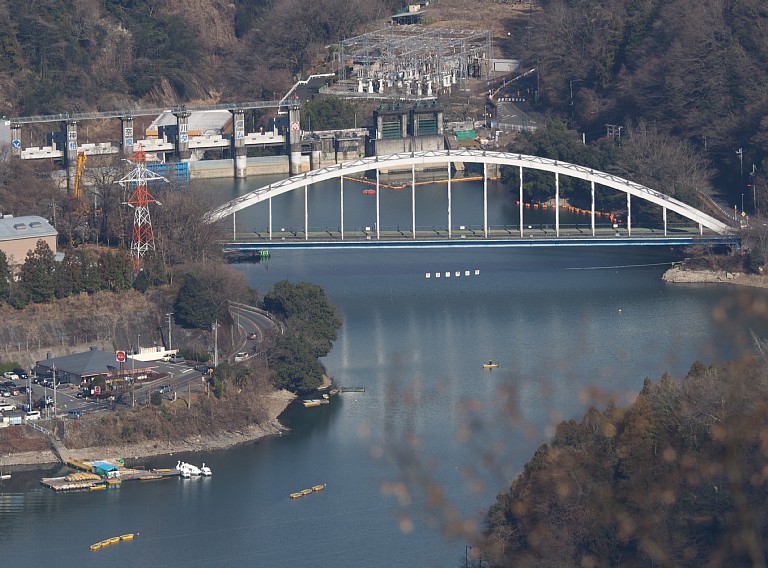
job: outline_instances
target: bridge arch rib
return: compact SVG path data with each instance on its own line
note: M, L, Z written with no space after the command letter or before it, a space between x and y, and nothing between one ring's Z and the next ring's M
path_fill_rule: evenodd
M231 200L206 214L205 222L212 223L234 214L238 211L285 193L324 181L361 173L371 170L394 169L424 165L444 164L462 162L503 165L550 172L560 175L565 175L615 189L655 204L666 210L672 211L718 234L727 234L733 231L730 226L689 205L648 187L608 173L562 161L516 153L464 149L466 150L438 150L395 154L363 158L346 162L300 174L260 188Z

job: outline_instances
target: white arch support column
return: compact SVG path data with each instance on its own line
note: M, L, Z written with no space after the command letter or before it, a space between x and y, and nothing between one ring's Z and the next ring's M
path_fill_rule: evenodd
M233 241L236 241L237 239L236 226L236 212L233 212L232 216L233 222Z
M627 195L627 228L628 236L631 236L631 196L628 192Z
M487 166L487 162L483 162L483 189L484 211L484 219L483 223L484 231L484 238L488 239L488 185Z
M451 239L452 235L452 180L451 163L449 160L447 167L448 178L447 185L448 211L448 238Z
M559 237L560 235L560 207L559 184L559 173L555 172L555 209L555 214L556 236Z
M523 211L524 207L523 198L523 166L519 166L520 181L519 188L519 209L520 231L520 238L524 237L524 215Z
M344 177L340 175L340 236L341 240L344 240Z
M273 226L272 203L272 199L271 196L268 200L268 225L269 239L271 242L273 235Z
M663 218L664 236L667 236L667 231L668 227L667 222L667 208L664 206L663 208L662 206Z
M380 240L380 171L376 168L376 236L377 240Z
M596 214L595 207L595 182L591 180L591 232L593 237L595 237L596 227L595 218Z
M416 202L415 197L416 193L415 176L415 164L412 164L412 227L413 239L416 240L416 217L415 206Z
M308 185L304 185L304 224L305 240L308 240Z

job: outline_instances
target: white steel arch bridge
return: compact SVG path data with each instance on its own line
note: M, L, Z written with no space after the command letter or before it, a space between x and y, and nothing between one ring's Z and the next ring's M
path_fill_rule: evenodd
M304 188L305 215L304 240L310 240L307 203L308 186L327 180L338 179L340 184L340 239L350 238L344 230L344 177L376 170L376 213L375 234L365 235L367 239L382 239L380 217L380 170L412 171L412 239L417 239L415 202L417 166L431 168L445 163L447 171L448 211L448 239L452 239L451 167L454 162L483 163L483 238L489 238L488 214L488 165L504 165L520 168L519 205L520 237L524 237L523 170L528 169L553 172L555 182L555 236L560 237L560 198L559 177L565 175L591 182L591 236L596 237L595 185L600 185L624 192L627 197L626 231L628 236L632 236L631 198L639 198L659 206L662 210L664 236L668 236L667 212L672 211L698 225L698 235L704 235L705 229L717 235L726 236L735 233L731 226L689 205L648 187L608 173L566 162L517 153L465 149L461 150L438 150L395 154L358 159L297 175L257 189L232 200L210 211L206 216L206 222L213 223L232 215L234 231L236 212L265 201L269 203L269 240L272 240L271 199L281 194Z

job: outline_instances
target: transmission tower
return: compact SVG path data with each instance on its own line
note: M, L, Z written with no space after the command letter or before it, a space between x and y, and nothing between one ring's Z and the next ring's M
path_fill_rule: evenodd
M132 184L134 191L127 204L134 209L134 222L132 234L131 251L134 273L138 273L142 268L143 259L147 251L155 250L154 238L149 209L149 203L159 203L147 189L147 183L151 181L168 181L167 179L155 173L147 168L146 161L151 159L140 147L139 150L126 159L136 165L125 177L118 181L122 185Z

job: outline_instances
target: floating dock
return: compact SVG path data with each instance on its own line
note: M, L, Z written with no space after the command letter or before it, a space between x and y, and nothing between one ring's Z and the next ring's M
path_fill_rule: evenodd
M163 479L170 477L178 477L178 471L168 469L162 470L149 470L125 468L123 460L108 460L92 462L68 460L68 465L80 471L64 476L41 479L41 484L56 491L97 491L115 488L119 488L123 482L136 480L145 481Z
M318 484L313 486L309 489L304 489L300 491L294 492L289 495L290 499L297 499L311 494L317 492L324 490L328 484Z
M350 392L357 393L365 392L365 388L363 387L341 387L340 390L341 393L346 393Z

